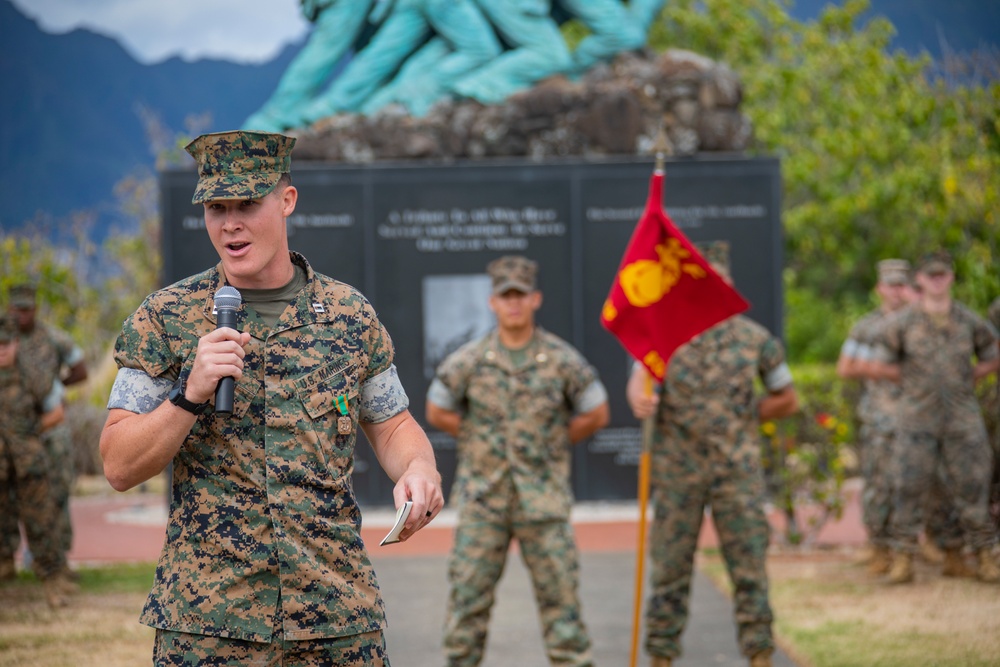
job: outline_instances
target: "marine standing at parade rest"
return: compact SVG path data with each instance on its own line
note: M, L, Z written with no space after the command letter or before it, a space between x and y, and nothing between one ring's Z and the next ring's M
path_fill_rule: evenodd
M58 508L48 485L52 467L47 451L41 440L41 432L59 422L63 416L61 385L54 384L49 376L19 359L19 345L14 322L9 316L0 313L0 413L4 414L0 422L0 486L4 491L2 512L9 512L8 499L13 499L14 505L23 522L29 546L33 554L35 572L42 582L48 604L53 608L65 606L68 594L76 591L76 586L66 576L65 552L61 549L57 534L50 529L57 519Z
M840 378L862 380L862 390L856 408L860 424L858 441L861 447L861 468L864 485L862 496L862 516L871 549L867 557L868 571L874 575L887 574L891 563L891 552L888 526L893 502L890 471L893 453L892 443L895 431L895 421L900 389L898 384L885 380L868 380L869 365L874 357L879 328L889 315L914 301L918 296L913 288L910 263L901 259L885 259L877 263L878 282L875 289L880 305L855 323L841 349L837 364L837 372ZM936 479L935 486L928 490L928 539L932 535L946 549L962 546L962 536L954 521L946 521L946 501L940 482ZM961 562L952 554L943 571L947 575L964 573Z
M645 388L653 379L646 368L636 363L627 384L627 400L637 419L655 418L656 429L651 449L651 484L655 510L650 535L651 560L650 593L646 611L646 650L652 657L651 667L669 667L682 652L681 636L687 620L692 570L705 508L710 507L732 585L739 647L753 667L770 667L774 646L765 561L770 531L765 514L765 481L761 459L760 422L785 417L797 411L798 400L781 342L763 327L743 316L733 316L710 328L676 350L671 357L658 395ZM706 258L716 272L729 281L728 245L717 241L703 249ZM756 377L761 379L768 394L757 397L754 387Z
M609 422L607 392L594 369L574 347L534 323L543 298L536 285L537 263L521 256L504 256L487 265L493 291L488 302L497 319L497 328L481 339L468 343L442 361L427 393L427 421L434 427L457 438L457 471L451 499L458 512L458 525L448 567L450 588L444 634L445 663L451 667L473 667L482 661L496 586L502 574L511 540L516 539L533 584L542 623L546 651L551 665L582 667L592 665L590 641L582 616L578 592L579 567L578 555L569 519L573 497L570 482L571 445L586 439Z
M100 440L105 472L114 489L127 490L173 465L167 537L141 621L156 628L155 665L248 664L299 664L366 667L388 665L384 636L385 613L376 577L360 534L361 516L352 485L354 450L359 425L391 480L395 504L414 503L401 538L407 539L440 512L444 500L431 444L411 414L393 362L393 344L370 303L356 289L314 271L303 256L289 251L286 226L299 198L289 173L293 137L257 132L225 132L200 136L186 147L200 169L193 202L203 204L206 230L221 260L218 265L151 294L124 324L114 350L119 371L108 402L110 412ZM215 295L226 285L238 289L244 299L236 329L217 326ZM236 379L232 414L216 413L212 400L222 377Z
M37 320L37 286L31 283L19 283L10 288L9 311L16 324L19 338L19 357L23 365L31 368L63 386L71 386L87 380L88 373L83 351L67 332ZM75 452L69 427L65 420L59 419L53 427L44 430L42 437L50 461L49 487L59 511L54 521L44 528L55 533L62 552L67 553L72 549L73 534L70 510L70 497L76 476ZM0 567L11 560L16 550L19 538L17 510L14 510L0 519ZM63 574L71 579L76 577L68 568Z
M1000 571L993 550L998 540L990 521L988 504L992 454L975 388L977 382L997 370L1000 360L996 333L987 321L950 297L954 276L952 259L945 251L926 254L917 268L916 278L921 294L919 301L895 314L883 324L870 377L900 382L902 393L898 404L897 431L892 478L895 498L889 527L894 558L888 576L889 583L905 583L914 580L912 561L922 520L922 495L940 473L951 504L957 511L966 544L977 554L977 577L985 582L1000 583Z

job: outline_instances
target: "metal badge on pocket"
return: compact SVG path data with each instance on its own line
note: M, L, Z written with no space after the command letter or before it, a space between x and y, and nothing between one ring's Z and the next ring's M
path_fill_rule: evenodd
M343 395L339 395L334 399L341 416L338 419L338 433L341 435L349 435L352 431L353 425L352 420L349 414L347 397Z

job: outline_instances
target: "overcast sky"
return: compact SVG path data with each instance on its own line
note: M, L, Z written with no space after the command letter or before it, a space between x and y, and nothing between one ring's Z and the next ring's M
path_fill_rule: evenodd
M115 39L139 62L153 64L175 56L188 60L215 58L243 62L265 62L274 57L285 45L300 40L308 28L299 11L299 0L9 0L25 15L35 20L43 31L59 34L81 27Z

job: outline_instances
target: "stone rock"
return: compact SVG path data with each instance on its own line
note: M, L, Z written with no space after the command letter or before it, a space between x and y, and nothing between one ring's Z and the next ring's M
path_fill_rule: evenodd
M552 157L650 154L660 128L665 131L672 155L685 156L703 152L740 152L752 142L753 129L749 120L740 110L742 83L730 67L690 51L670 50L658 55L647 51L621 55L612 63L596 67L574 82L562 76L552 77L493 106L465 100L440 101L424 118L411 117L401 106L393 105L370 117L346 114L323 119L310 127L289 133L298 137L296 160L365 163L381 160L437 159L482 159L498 157L528 157L537 161Z

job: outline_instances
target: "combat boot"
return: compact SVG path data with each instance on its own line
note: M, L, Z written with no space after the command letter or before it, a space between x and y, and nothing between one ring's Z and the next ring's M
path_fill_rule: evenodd
M44 580L42 583L43 589L47 604L52 610L67 606L68 602L68 598L59 581L55 577Z
M945 562L946 554L931 539L927 539L920 544L920 555L925 561L931 564L940 564Z
M944 551L943 564L941 574L946 577L973 577L976 573L967 565L961 549L948 549Z
M668 657L656 656L652 656L651 660L650 667L671 667L672 663L672 658Z
M7 582L15 580L17 577L17 573L16 566L13 560L7 559L3 559L0 563L0 582Z
M912 554L906 553L895 553L892 562L888 575L887 582L891 584L899 584L912 582L914 578L913 563L913 559Z
M766 649L752 656L749 663L750 667L772 667L772 659L773 649Z
M891 553L888 547L882 546L876 546L873 551L872 556L868 562L867 570L870 575L879 576L886 574L890 569L892 562Z
M879 548L869 542L864 546L853 562L853 564L860 566L866 566L870 564L873 559L874 559Z
M981 581L988 583L996 583L1000 582L1000 569L990 549L981 549L978 553L978 568L976 572L976 577Z

